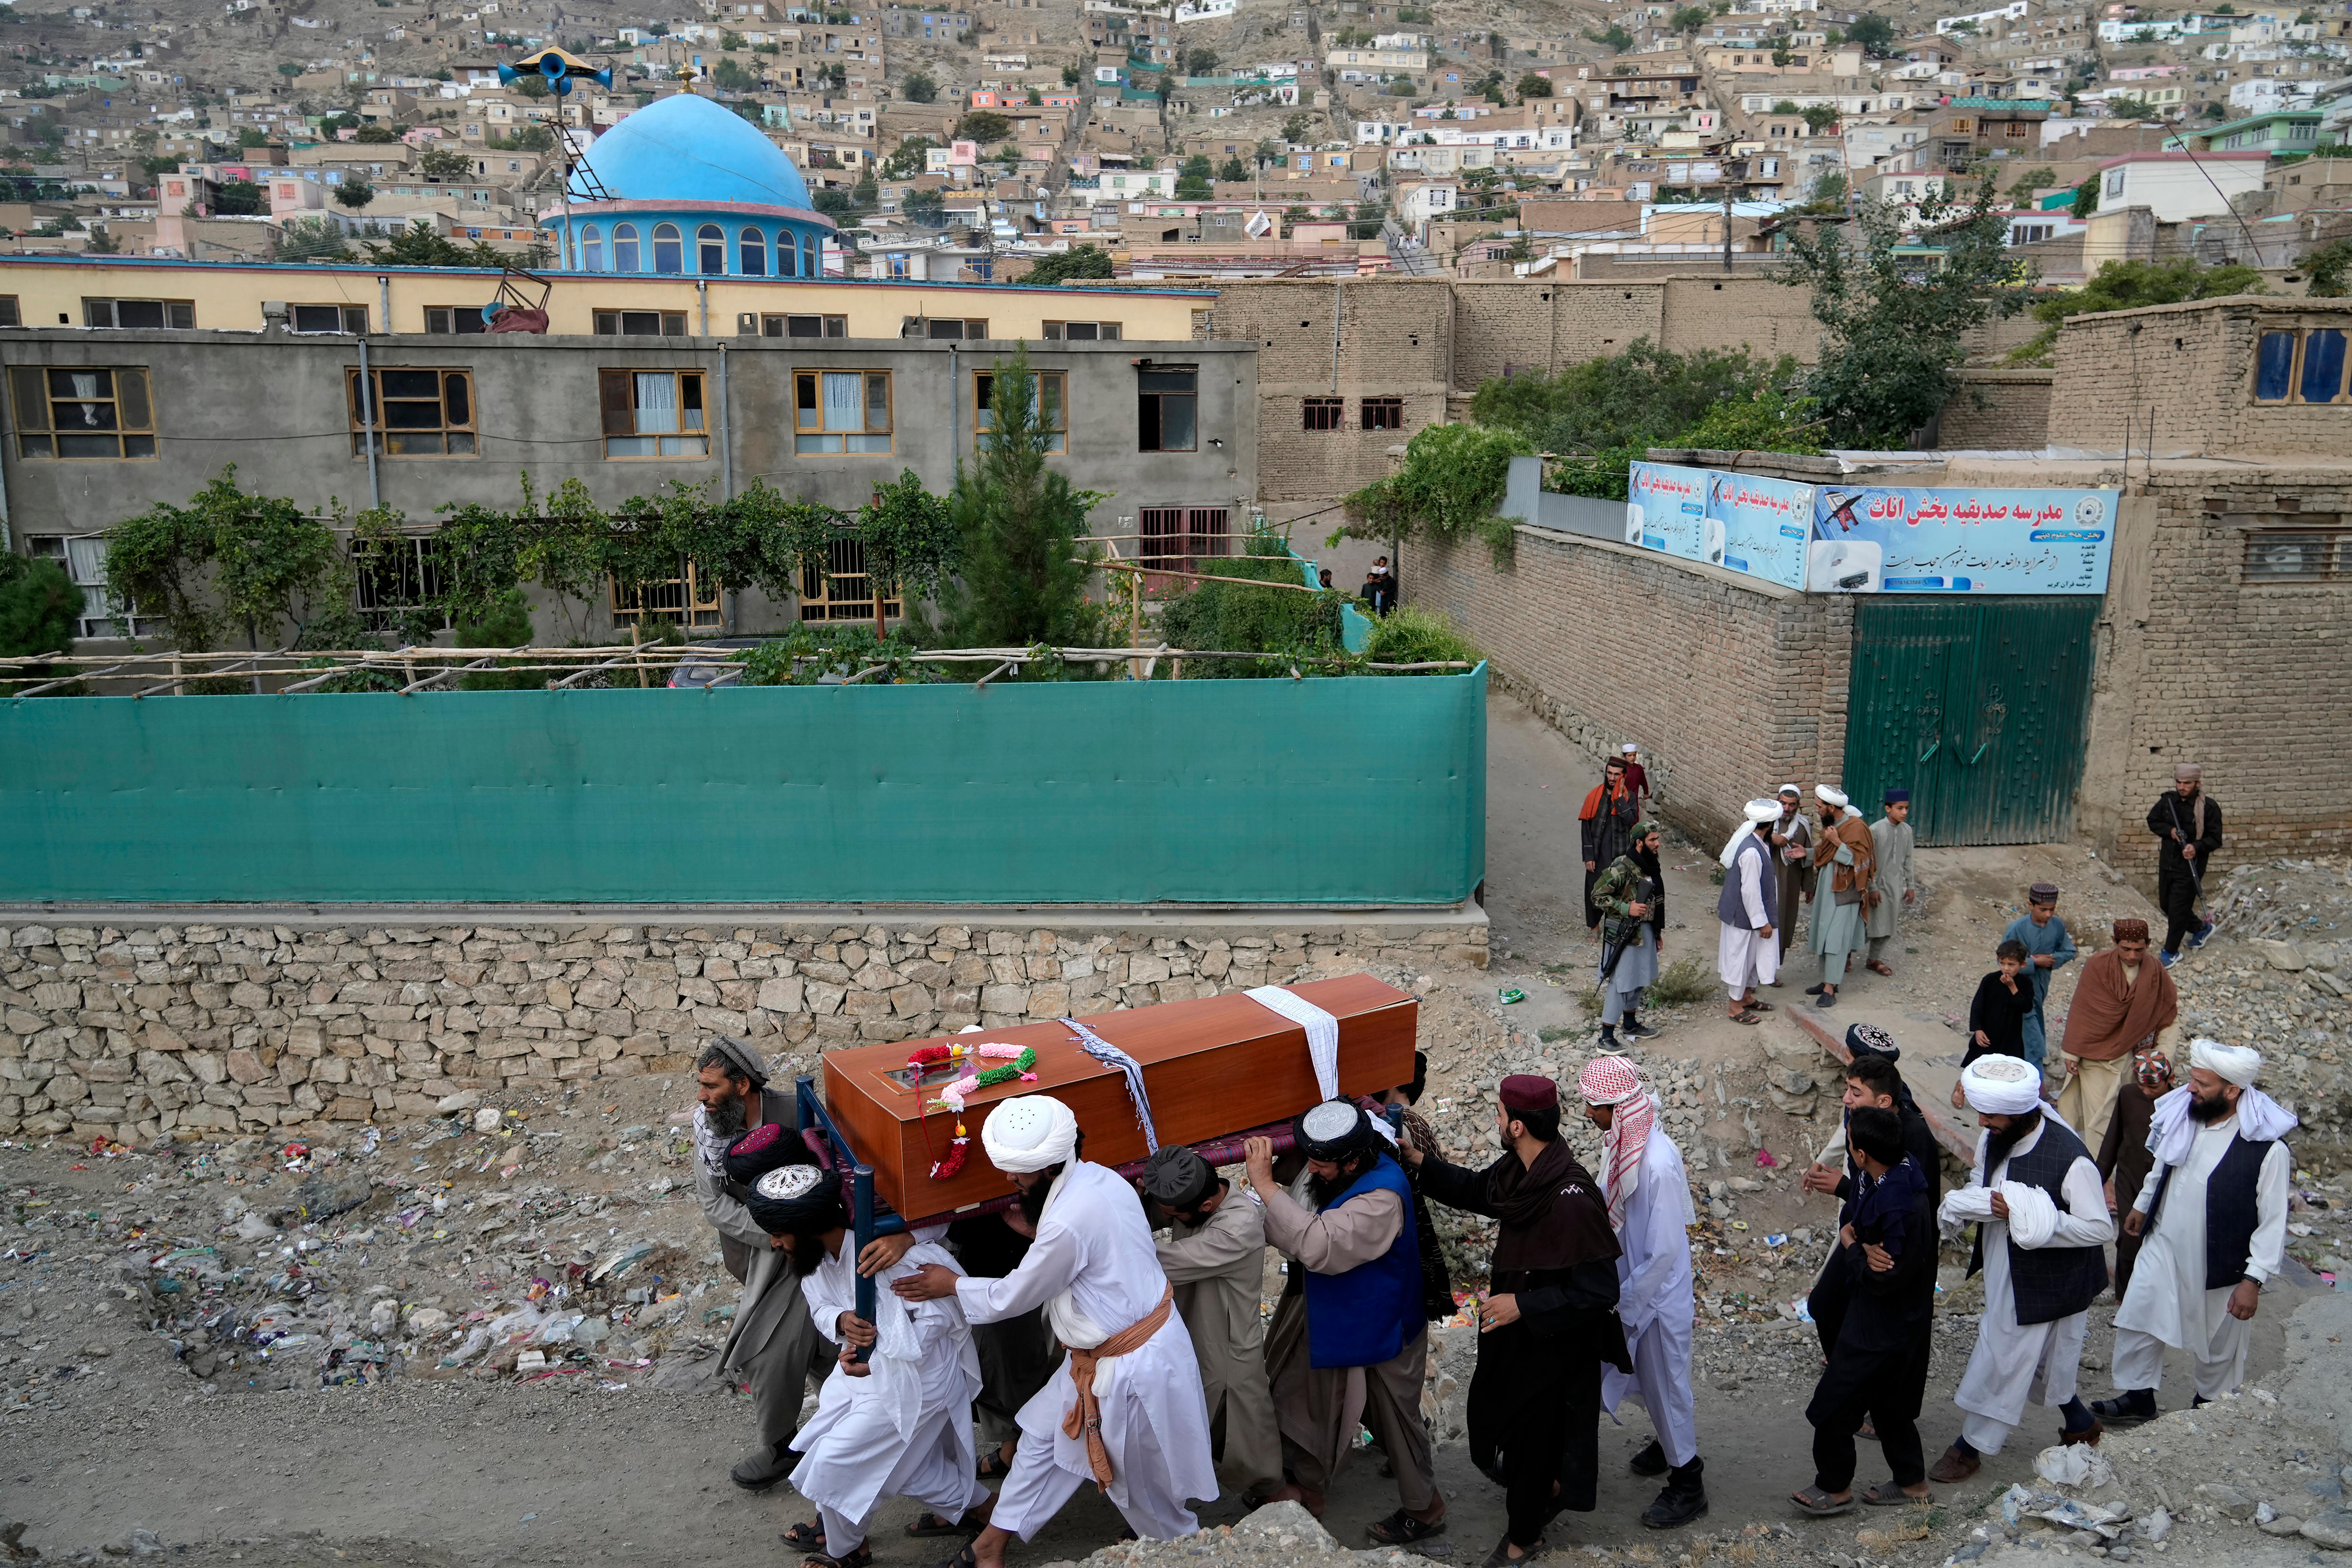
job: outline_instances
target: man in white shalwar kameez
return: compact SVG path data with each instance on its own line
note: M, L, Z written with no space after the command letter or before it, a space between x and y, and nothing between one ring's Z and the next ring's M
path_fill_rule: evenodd
M785 1536L814 1568L868 1563L867 1528L884 1496L911 1496L932 1510L916 1528L946 1534L971 1511L985 1516L990 1493L976 1479L971 1405L982 1383L978 1356L960 1306L953 1297L908 1303L887 1290L878 1292L872 1322L856 1313L857 1269L835 1184L810 1165L792 1165L763 1176L753 1185L752 1213L783 1239L813 1322L840 1348L838 1363L821 1388L816 1410L791 1444L803 1457L790 1477L793 1489L820 1510L819 1531L803 1524ZM936 1244L924 1241L878 1274L883 1285L926 1264L955 1268L953 1258Z
M1966 1066L1960 1078L1964 1094L1984 1126L1969 1183L1946 1196L1939 1215L1948 1228L1976 1221L1985 1300L1977 1341L1954 1399L1963 1414L1960 1436L1929 1470L1930 1480L1951 1485L1975 1475L1985 1455L1999 1453L2032 1403L2062 1412L2061 1443L2096 1443L2103 1429L2076 1393L2090 1304L2108 1283L2104 1248L2116 1234L2096 1163L2074 1131L2041 1100L2042 1073L2021 1058L1990 1054Z
M1588 1119L1605 1130L1601 1183L1611 1221L1620 1245L1618 1311L1634 1364L1632 1376L1604 1366L1601 1404L1612 1415L1628 1397L1641 1401L1658 1436L1631 1460L1635 1474L1668 1477L1666 1486L1641 1517L1646 1527L1675 1529L1706 1514L1708 1506L1696 1445L1691 1357L1695 1309L1689 1228L1696 1219L1683 1156L1656 1120L1660 1107L1626 1058L1600 1054L1585 1067L1579 1080Z
M1139 1536L1167 1541L1199 1529L1187 1500L1218 1497L1202 1377L1186 1326L1172 1309L1172 1289L1160 1265L1141 1201L1131 1185L1104 1167L1082 1162L1076 1116L1058 1100L1036 1093L999 1101L982 1126L982 1143L992 1163L1013 1176L1036 1235L1022 1264L1003 1279L969 1279L935 1264L908 1271L892 1284L908 1300L957 1296L968 1323L987 1323L1043 1305L1069 1356L1018 1415L1022 1435L988 1527L957 1562L1000 1568L1010 1538L1032 1539L1088 1479L1096 1481Z
M1780 813L1778 801L1768 798L1748 801L1744 808L1747 826L1736 833L1720 858L1727 873L1718 903L1719 934L1718 973L1729 992L1728 1016L1736 1021L1753 1025L1770 1005L1759 999L1756 986L1776 983L1782 946L1773 926L1778 890L1769 836Z
M2284 1136L2297 1124L2294 1116L2254 1086L2263 1062L2259 1052L2200 1037L2192 1041L2189 1082L2160 1097L2154 1109L2148 1145L2157 1158L2124 1224L2127 1233L2144 1236L2126 1294L2116 1315L2115 1379L2117 1395L2093 1406L2104 1422L2128 1425L2155 1418L2166 1347L2187 1352L2193 1363L2196 1405L2235 1390L2243 1380L2261 1289L2282 1270L2293 1159Z

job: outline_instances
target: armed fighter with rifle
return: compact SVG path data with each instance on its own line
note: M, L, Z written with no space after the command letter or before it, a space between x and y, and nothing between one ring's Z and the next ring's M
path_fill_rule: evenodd
M1600 874L1593 884L1592 901L1602 913L1602 953L1599 975L1601 1007L1601 1049L1608 1050L1659 1033L1641 1022L1637 1013L1645 991L1657 978L1664 919L1662 868L1657 858L1662 838L1658 823L1645 820L1635 825L1629 847Z

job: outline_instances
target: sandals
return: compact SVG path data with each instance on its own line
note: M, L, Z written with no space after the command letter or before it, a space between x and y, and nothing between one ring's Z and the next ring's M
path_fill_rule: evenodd
M1875 1484L1859 1495L1861 1503L1872 1507L1893 1507L1925 1506L1932 1502L1932 1494L1915 1497L1904 1492L1898 1485L1889 1481Z
M1774 1005L1761 1000L1753 1000L1745 1005L1748 1010L1763 1013L1776 1010Z
M977 1461L975 1474L977 1479L983 1480L1002 1479L1010 1473L1011 1462L1003 1458L996 1447L991 1447Z
M1790 1500L1800 1510L1814 1517L1832 1517L1853 1511L1858 1505L1851 1492L1843 1501L1838 1501L1818 1486L1810 1485L1801 1490L1790 1495Z
M931 1568L978 1568L977 1560L971 1545L968 1543L950 1558L937 1564L933 1564Z
M1423 1522L1401 1508L1391 1515L1367 1527L1367 1534L1381 1545L1406 1546L1444 1533L1447 1521L1443 1516L1435 1522Z
M1508 1554L1509 1539L1507 1533L1498 1542L1482 1564L1482 1568L1513 1568L1514 1564L1528 1563L1548 1554L1549 1551L1549 1542L1542 1538L1525 1549L1520 1556L1515 1559Z
M1735 1014L1727 1014L1728 1020L1736 1024L1753 1026L1761 1023L1761 1014L1750 1007Z
M1870 972L1885 976L1892 976L1895 973L1890 966L1878 960L1868 960L1865 966Z
M857 1547L839 1559L829 1555L821 1550L810 1551L803 1558L800 1568L869 1568L875 1560L870 1543L862 1543Z
M926 1511L905 1529L904 1533L909 1537L921 1538L957 1535L976 1535L982 1527L976 1523L962 1521L947 1521L934 1512Z
M824 1534L821 1522L817 1521L809 1521L796 1524L781 1533L781 1538L788 1547L797 1550L808 1550L822 1551L824 1544Z

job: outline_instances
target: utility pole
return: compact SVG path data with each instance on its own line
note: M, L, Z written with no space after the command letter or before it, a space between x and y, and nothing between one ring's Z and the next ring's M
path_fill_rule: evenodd
M1732 227L1733 211L1732 184L1728 177L1729 171L1727 167L1723 172L1726 176L1723 188L1723 210L1724 226L1723 247L1723 268L1729 275L1734 269Z

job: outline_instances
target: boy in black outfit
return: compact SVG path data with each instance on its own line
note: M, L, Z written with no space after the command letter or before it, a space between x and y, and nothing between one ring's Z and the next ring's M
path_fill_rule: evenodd
M2032 979L2022 973L2030 957L2022 941L2008 938L1996 947L1997 970L1983 976L1970 1005L1969 1043L1962 1060L1963 1067L1982 1056L1997 1054L2025 1058L2024 1028L2036 1003ZM1951 1101L1956 1110L1964 1107L1964 1095L1956 1080Z
M1840 1235L1832 1267L1845 1269L1851 1294L1837 1342L1806 1414L1814 1427L1815 1483L1791 1496L1801 1511L1822 1516L1847 1513L1858 1504L1901 1507L1930 1496L1916 1422L1929 1365L1937 1249L1933 1189L1905 1145L1901 1119L1892 1110L1867 1106L1850 1113L1847 1137L1865 1183ZM1866 1415L1873 1424L1894 1478L1857 1496L1851 1488L1856 1463L1854 1433Z

